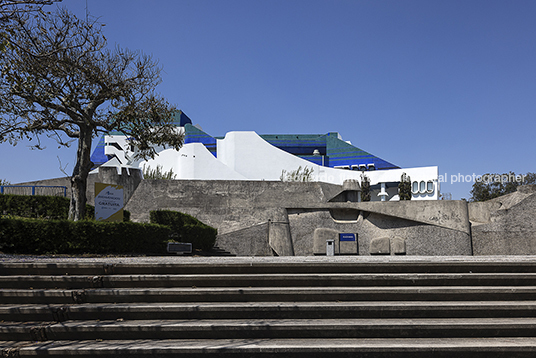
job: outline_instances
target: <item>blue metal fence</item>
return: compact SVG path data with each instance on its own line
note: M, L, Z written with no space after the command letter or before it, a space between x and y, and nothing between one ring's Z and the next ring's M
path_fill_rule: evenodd
M0 194L28 195L34 195L57 196L67 196L67 186L41 186L37 185L33 186L29 185L2 185L0 188Z

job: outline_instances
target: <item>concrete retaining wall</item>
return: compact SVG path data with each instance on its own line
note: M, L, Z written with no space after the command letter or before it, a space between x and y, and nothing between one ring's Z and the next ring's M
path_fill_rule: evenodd
M334 220L334 216L330 210L313 210L302 211L294 209L289 214L290 227L293 244L296 255L314 255L311 243L316 228L321 227L330 228L342 233L358 233L358 250L360 255L371 255L371 242L376 238L386 237L390 238L399 237L406 241L406 255L471 255L471 241L468 233L389 216L375 213L358 211L358 220L352 221ZM390 253L395 254L393 249Z
M371 241L377 237L398 237L405 240L407 255L471 255L470 231L467 216L467 207L465 202L444 202L440 201L387 203L328 203L342 191L342 186L322 183L299 183L272 181L235 181L143 180L126 207L134 221L148 221L150 210L165 209L185 212L218 229L219 234L217 245L221 248L238 255L313 255L314 229L319 228L331 228L341 232L358 233L359 255L369 255ZM407 220L413 216L419 220Z
M126 208L131 212L133 221L148 222L150 210L165 209L181 211L194 216L207 224L218 228L220 234L236 231L261 223L270 221L279 222L287 220L285 208L295 205L302 206L312 203L319 203L326 202L331 195L335 196L341 186L321 183L287 183L275 181L220 181L176 180L143 180L137 189Z
M277 255L314 255L314 233L317 228L332 229L341 233L354 233L358 235L358 255L368 255L374 252L374 247L385 246L388 239L391 255L402 247L407 255L536 255L536 186L522 186L514 193L482 203L467 203L460 201L360 202L329 202L344 192L342 186L317 182L311 183L298 183L274 181L240 181L142 180L136 175L125 173L118 175L113 168L106 168L101 174L89 176L88 185L88 202L93 202L93 182L98 181L124 185L132 195L125 208L130 211L133 221L148 222L150 210L169 209L187 213L218 229L217 246L238 255L256 256ZM29 185L69 185L68 177L50 180L23 183Z
M536 185L519 187L517 192L482 203L469 203L470 216L473 221L472 233L474 250L474 255L536 255ZM489 210L482 210L482 205L486 205Z

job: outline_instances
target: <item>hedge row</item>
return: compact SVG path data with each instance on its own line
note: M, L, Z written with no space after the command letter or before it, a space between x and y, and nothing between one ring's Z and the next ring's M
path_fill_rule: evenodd
M144 224L128 222L115 223L111 222L56 220L48 220L17 218L0 218L0 251L5 253L26 254L122 254L135 253L165 253L171 231L169 227L153 224Z
M2 194L0 197L0 215L5 215L32 218L43 218L57 220L67 219L69 210L70 199L65 197L51 196L34 196L22 195ZM85 218L90 220L94 218L94 207L86 203L86 213ZM130 213L124 210L124 221L130 221Z
M194 217L183 213L167 210L150 211L150 222L156 224L164 225L170 228L172 233L171 238L176 241L191 243L193 248L208 251L214 246L218 230L203 223Z
M136 253L165 253L168 240L192 243L193 248L208 251L214 246L217 233L216 229L206 225L190 215L167 210L154 211L150 213L151 224L144 224L127 222L130 218L130 213L125 211L125 222L119 223L94 221L94 207L87 205L86 208L88 220L74 222L67 220L69 204L69 199L63 197L10 195L0 195L0 251L5 253L28 254L109 254Z

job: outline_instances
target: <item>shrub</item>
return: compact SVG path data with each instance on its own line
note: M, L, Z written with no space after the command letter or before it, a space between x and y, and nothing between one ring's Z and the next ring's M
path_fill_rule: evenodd
M411 178L404 173L403 173L401 177L401 180L398 186L399 196L399 200L403 201L406 200L411 200L412 196L411 185Z
M22 195L2 194L0 197L0 216L4 215L31 218L37 218L57 220L67 219L70 202L69 198L54 196L34 196ZM94 207L86 203L86 219L90 220L94 218ZM130 221L130 212L124 210L124 221Z
M143 178L146 179L154 179L171 180L176 178L177 174L174 173L172 168L167 172L163 172L163 166L159 165L156 166L156 169L151 169L150 165L146 167L144 164L143 169Z
M299 166L296 170L289 172L283 169L280 178L281 181L294 182L309 182L313 180L313 176L314 170L313 168L309 168L306 166L303 168L303 172L301 166Z
M362 189L361 195L362 201L365 202L371 201L370 184L370 180L366 175L362 174L361 177L362 178L361 185L361 191Z
M0 250L7 253L28 254L115 254L138 253L165 253L167 240L171 232L169 227L161 225L126 222L116 223L110 222L55 220L46 220L22 218L0 218Z
M194 217L183 213L167 210L150 211L150 222L156 224L165 225L171 229L171 235L170 239L177 240L183 242L192 243L193 248L208 251L213 247L216 240L217 232L218 230L203 223Z

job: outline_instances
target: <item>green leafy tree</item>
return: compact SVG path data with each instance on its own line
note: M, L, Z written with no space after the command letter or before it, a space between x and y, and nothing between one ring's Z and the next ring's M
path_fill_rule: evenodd
M401 180L398 186L399 192L399 196L400 200L411 200L412 196L411 187L411 178L404 173L403 173L401 177Z
M366 175L362 174L361 177L361 199L364 203L365 202L371 201L370 180Z
M151 158L156 155L155 146L168 146L177 149L183 144L183 136L178 134L173 122L174 107L155 93L156 86L161 82L160 74L161 68L150 56L118 47L108 50L106 39L102 33L102 24L92 19L81 20L65 9L60 9L53 13L39 12L35 14L20 12L12 14L9 21L17 25L10 28L10 43L0 58L0 142L15 144L22 139L35 140L35 147L41 149L40 137L45 135L56 139L60 145L68 146L72 141L77 143L76 161L71 177L71 201L69 217L75 221L84 217L86 198L87 177L92 166L90 159L93 138L108 131L118 131L129 137L132 145L136 147L136 158Z
M518 186L523 185L536 184L536 173L532 173L530 172L524 175L517 175L512 172L499 174L492 174L488 173L481 176L474 182L471 191L470 190L471 197L469 201L474 202L486 201L507 194L517 191ZM518 181L519 178L523 179Z
M528 172L529 173L525 174L525 177L523 182L522 185L535 185L536 183L536 173Z

